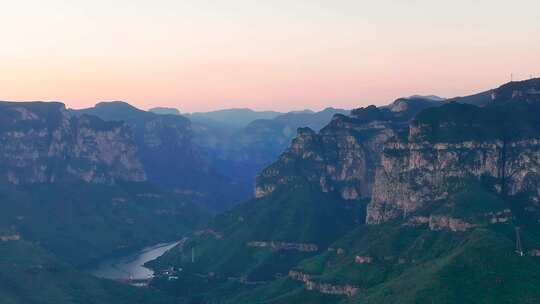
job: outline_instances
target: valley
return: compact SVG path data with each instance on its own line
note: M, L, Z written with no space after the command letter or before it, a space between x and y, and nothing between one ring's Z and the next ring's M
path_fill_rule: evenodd
M349 116L338 114L320 132L300 127L297 136L277 160L257 176L254 199L216 217L206 228L213 233L197 233L181 248L174 248L150 264L155 268L182 267L182 275L173 282L156 279L151 283L157 288L189 302L260 303L394 303L508 303L517 299L521 303L533 303L540 297L533 287L540 264L535 250L540 244L537 190L537 139L540 129L537 89L540 79L504 85L492 91L490 102L482 107L469 105L467 96L456 102L427 101L420 98L398 100L388 107L370 107L353 110ZM195 261L188 259L190 250L199 253Z
M146 247L131 253L115 256L101 260L90 266L85 267L84 271L89 273L94 276L101 278L109 279L128 283L135 286L145 286L156 274L150 269L145 267L145 264L159 257L172 248L182 242L178 241L179 242L162 243Z
M367 0L314 1L184 0L18 0L1 2L0 20L0 304L540 304L540 38L540 0L371 1Z
M95 303L111 303L119 296L126 303L309 303L488 303L536 303L540 295L533 286L540 283L540 212L539 199L540 179L540 79L509 83L492 90L488 101L477 102L487 94L448 100L418 96L398 99L387 106L356 108L349 113L333 108L318 112L263 113L229 110L224 117L217 114L188 116L164 108L149 113L122 102L107 102L82 110L67 109L60 103L0 103L0 136L3 141L0 171L1 190L0 249L5 252L1 281L0 294L13 303L32 302L25 288L46 280L45 297L61 304L91 295ZM222 126L232 114L237 125Z

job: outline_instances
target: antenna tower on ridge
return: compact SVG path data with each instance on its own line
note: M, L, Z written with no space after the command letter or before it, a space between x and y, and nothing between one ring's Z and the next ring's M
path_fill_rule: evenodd
M515 252L520 256L524 256L524 254L521 242L520 233L520 229L519 227L515 227L516 237L516 250Z

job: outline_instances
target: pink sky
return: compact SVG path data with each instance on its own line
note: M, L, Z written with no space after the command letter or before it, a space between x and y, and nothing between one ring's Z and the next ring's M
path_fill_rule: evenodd
M448 2L421 0L399 1L384 0L380 1L344 0L251 1L243 0L213 1L198 0L172 1L119 0L112 1L19 0L4 4L0 13L0 100L59 100L74 108L87 107L104 100L124 100L144 109L156 106L171 106L187 112L237 107L279 110L320 109L328 106L350 108L372 104L386 104L398 97L416 94L434 94L446 97L469 94L497 86L508 80L512 72L518 80L540 75L540 35L539 0L500 1L477 0L473 2L462 0Z

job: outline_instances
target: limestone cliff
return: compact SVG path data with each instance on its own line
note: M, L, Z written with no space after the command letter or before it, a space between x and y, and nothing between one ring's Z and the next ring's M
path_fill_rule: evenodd
M164 189L175 192L205 204L213 210L219 211L227 208L242 197L241 185L235 183L229 178L217 172L212 165L206 152L194 142L194 131L191 123L185 116L166 114L161 115L141 110L127 103L118 101L101 102L90 108L69 111L74 116L80 116L86 114L94 115L106 121L124 121L132 131L137 149L137 154L147 175L148 181L157 185Z
M540 81L535 80L522 83L510 83L493 91L491 104L483 108L469 105L453 103L437 108L427 110L418 115L409 128L408 136L395 139L384 144L383 153L377 170L371 203L368 205L367 222L373 224L404 216L432 203L447 198L450 192L471 180L480 181L493 191L503 196L525 196L532 203L537 205L540 201L540 101L537 87Z
M136 157L136 149L132 133L126 126L120 123L111 123L105 122L96 117L86 115L78 118L70 117L61 103L47 103L33 102L23 103L1 102L0 107L0 164L0 180L14 184L35 183L42 183L81 180L86 182L111 184L117 181L142 181L146 179L145 173Z
M281 155L278 161L264 170L257 178L256 197L261 197L270 193L281 185L292 183L295 179L302 178L319 185L323 192L337 191L343 199L350 200L369 196L375 171L374 171L383 142L395 134L386 122L375 121L365 124L359 123L353 118L341 115L336 115L330 124L318 134L308 128L300 128L296 137L289 148Z
M482 179L492 178L494 190L511 195L527 192L531 195L531 199L537 203L540 199L540 193L538 188L540 164L540 139L530 139L506 143L502 141L474 142L470 141L459 143L438 143L434 145L425 142L399 143L391 143L387 144L378 169L371 203L368 207L367 223L374 223L397 217L416 210L427 203L446 198L454 181L463 180L467 178Z
M351 200L370 197L375 176L375 169L380 160L384 143L401 132L407 126L407 122L417 113L423 109L438 105L440 102L420 98L412 99L403 98L396 100L391 106L380 108L373 106L352 110L350 116L338 114L334 116L331 122L318 133L309 128L299 128L297 137L293 140L291 145L280 157L276 162L268 167L258 176L255 191L256 197L263 197L274 191L281 186L293 184L295 180L305 179L318 185L323 192L337 192L344 200Z

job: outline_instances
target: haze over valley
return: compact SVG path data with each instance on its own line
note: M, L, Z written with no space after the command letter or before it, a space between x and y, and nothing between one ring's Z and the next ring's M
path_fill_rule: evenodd
M0 11L0 222L0 304L319 304L540 303L540 52L539 1L395 1L311 0L254 2L245 0L211 1L128 0L104 1L22 0L5 3Z

